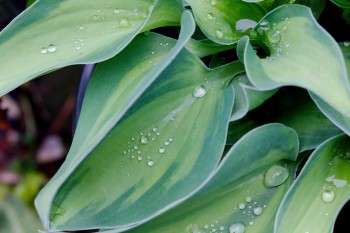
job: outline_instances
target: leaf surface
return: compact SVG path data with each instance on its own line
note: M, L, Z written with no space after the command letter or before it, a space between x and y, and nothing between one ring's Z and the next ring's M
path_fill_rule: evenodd
M275 233L313 232L324 233L331 233L337 215L342 207L348 200L350 196L350 190L349 186L350 180L350 139L346 136L339 136L327 141L314 151L307 163L304 167L295 183L284 199L278 212L275 229Z
M197 194L183 203L148 223L127 232L178 233L196 233L229 232L230 227L234 224L243 224L245 228L245 233L267 233L273 231L273 219L281 200L293 181L294 177L298 147L298 141L297 136L293 130L280 124L270 124L255 129L243 136L241 140L234 145L204 186ZM286 178L282 184L267 188L265 177L270 177L274 175ZM266 173L270 168L278 165L285 173ZM288 178L283 175L289 174ZM116 231L106 231L111 233Z
M240 38L248 33L250 28L254 27L256 23L264 16L265 12L261 7L253 3L249 3L238 0L207 0L203 1L193 0L187 0L193 11L198 24L207 37L217 43L222 44L232 44L238 41Z
M77 128L74 137L73 142L65 162L57 173L39 194L36 200L36 206L40 216L45 225L49 226L49 217L52 201L59 187L71 173L109 132L122 117L131 106L153 82L158 76L171 62L174 58L181 50L194 32L194 22L190 13L186 12L183 17L184 25L180 34L178 42L172 39L152 33L148 35L140 35L124 50L118 55L112 59L98 65L89 84L85 96Z
M0 95L4 94L25 82L39 75L51 70L73 64L93 63L108 59L122 50L143 28L152 13L154 6L162 1L136 0L99 1L51 0L38 0L30 7L8 25L0 34Z
M262 19L254 30L256 38L268 48L270 55L265 58L261 58L256 55L247 37L242 38L238 45L238 52L241 58L243 57L248 77L253 85L262 90L270 90L282 86L292 85L305 88L324 101L333 108L337 114L350 118L350 100L349 83L344 60L342 53L338 45L330 35L315 21L309 8L299 5L284 5L271 12ZM350 128L346 125L342 124L335 115L328 115L329 118L345 131L349 134Z

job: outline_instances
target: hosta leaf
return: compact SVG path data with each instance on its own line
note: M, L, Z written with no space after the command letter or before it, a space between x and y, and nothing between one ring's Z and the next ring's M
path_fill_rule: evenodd
M193 33L195 28L194 21L190 13L186 12L183 17L183 26L177 43L175 45L175 40L162 36L150 33L149 35L140 35L124 50L116 57L98 65L88 87L73 142L66 160L62 167L55 176L40 193L36 200L36 206L43 222L48 226L52 199L53 199L60 186L72 172L84 159L91 151L107 134L121 118L130 107L144 91L171 62L174 58L182 49Z
M249 3L238 0L207 0L203 1L193 0L187 0L193 10L196 20L200 27L207 37L217 43L224 44L232 44L238 41L240 38L248 33L250 28L254 27L256 23L264 16L265 12L261 7L253 3Z
M231 122L229 126L227 144L231 145L237 141L241 136L250 130L263 124L274 122L281 123L295 130L298 135L299 141L300 143L299 152L302 152L306 150L314 149L328 139L338 135L343 134L343 132L337 127L318 109L309 96L307 91L301 88L289 87L283 87L274 96L258 108L250 112L243 118L237 121ZM235 105L238 100L235 98Z
M231 118L231 122L237 120L243 117L251 110L261 105L264 101L272 96L278 90L265 91L261 91L257 90L253 87L251 85L245 73L242 73L234 78L232 84L235 90L235 103L233 111Z
M230 46L218 44L209 40L202 40L200 41L192 39L186 44L186 49L190 51L193 54L200 58L201 58L218 53L224 51L235 48L236 46L236 44L230 45Z
M93 63L110 58L120 51L141 31L151 14L155 4L162 1L136 0L97 1L55 0L39 0L19 16L0 33L0 96L25 82L43 73L53 69L73 64Z
M350 196L350 190L349 186L350 180L350 139L346 136L340 136L327 141L323 144L313 153L301 172L297 180L284 199L278 212L276 223L275 233L313 232L322 233L331 233L335 219L341 208L347 201Z
M51 229L71 229L123 227L140 223L164 211L182 198L186 197L204 181L219 161L223 150L228 120L232 106L233 89L222 86L221 74L220 70L212 71L208 70L196 59L184 51L177 58L133 107L122 120L109 134L72 173L69 177L60 187L53 201L53 206L51 212ZM204 76L209 79L207 85ZM206 85L206 92L202 85ZM153 198L157 194L157 201Z
M295 173L296 159L298 148L298 141L297 136L293 130L280 124L270 124L255 129L244 136L227 154L206 185L194 196L178 206L146 224L128 232L177 233L241 232L230 230L233 224L244 224L246 233L268 233L273 231L274 216L281 200L293 181Z
M306 88L335 109L337 113L350 118L350 101L349 86L344 59L338 45L332 37L315 21L309 8L299 5L284 5L276 9L265 16L253 32L257 38L268 47L270 55L265 58L259 58L254 51L247 36L241 39L238 45L238 50L243 56L247 74L252 84L262 90L267 90L286 85L292 85ZM350 128L338 122L336 116L329 116L335 123L345 131L350 132Z
M37 216L25 205L18 200L12 197L7 197L0 205L0 232L17 233L31 233L38 232L38 230L43 228Z
M346 0L331 0L333 3L341 7L346 8L350 8L350 1Z

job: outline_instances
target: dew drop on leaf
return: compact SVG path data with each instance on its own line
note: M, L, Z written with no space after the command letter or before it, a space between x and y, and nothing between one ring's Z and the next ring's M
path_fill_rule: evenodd
M249 196L247 196L245 200L246 200L247 203L250 203L252 200L253 199Z
M50 44L47 49L48 52L53 53L55 52L57 48L56 47L55 45L51 44Z
M154 161L153 160L149 160L147 163L147 165L151 167L154 166Z
M220 39L223 38L224 34L221 29L216 29L215 32L216 37Z
M256 209L255 207L253 211L254 213L254 214L258 216L262 214L263 210L263 208L261 207L256 207Z
M41 48L40 52L43 54L46 54L47 53L47 49L48 48L45 47Z
M265 174L264 181L265 186L269 188L275 187L280 185L284 183L288 178L289 176L289 172L287 168L279 165L272 165Z
M148 138L146 136L142 136L140 140L141 143L143 144L147 144L148 142Z
M160 147L159 149L159 153L161 153L161 154L165 153L165 148L164 147Z
M343 43L345 47L349 47L350 45L350 41L346 41Z
M212 13L208 13L207 15L207 19L211 20L215 18L214 17Z
M244 233L245 229L245 226L241 223L235 223L231 225L230 224L229 231L231 233Z
M322 200L327 203L329 203L333 201L335 197L335 193L331 190L326 190L322 192Z
M129 21L126 19L124 18L120 20L119 25L120 28L129 28L131 26Z
M244 208L245 210L246 205L244 203L240 203L239 205L239 209L243 210Z
M217 4L217 0L210 0L210 4L213 6L215 6Z
M193 93L193 97L198 98L200 98L206 95L206 88L203 86L198 86L194 89Z

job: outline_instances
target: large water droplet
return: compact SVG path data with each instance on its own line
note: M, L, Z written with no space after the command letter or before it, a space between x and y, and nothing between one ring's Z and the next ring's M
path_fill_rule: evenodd
M153 164L155 164L153 160L149 160L147 163L147 165L151 167L155 165Z
M260 215L262 214L263 210L263 208L261 207L256 207L256 209L255 207L253 211L254 213L254 214L259 216Z
M216 37L220 39L223 38L224 34L222 30L220 29L216 29L215 32Z
M160 147L159 149L159 153L161 153L161 154L165 153L165 148L164 147Z
M41 48L40 52L43 54L46 54L47 53L47 49L48 48L45 47Z
M270 43L272 44L276 44L280 42L281 38L281 36L280 31L276 30L268 30L266 34L267 34L267 37Z
M335 197L335 193L331 190L324 190L322 193L322 200L327 203L329 203L333 201Z
M129 21L127 21L129 20L124 18L120 20L119 25L120 28L129 28L131 25Z
M231 233L244 233L245 229L245 226L241 223L235 223L231 225L230 224L229 231Z
M207 19L211 20L214 19L214 15L212 13L208 13L207 15Z
M52 53L56 51L56 46L52 44L50 44L47 49L48 52Z
M193 93L193 97L198 98L200 98L206 95L206 88L203 86L198 86L194 89Z
M278 186L282 184L287 180L289 176L289 172L287 168L279 165L274 165L270 167L266 173L264 179L264 183L266 187L270 188Z
M148 142L148 138L146 136L142 136L140 140L142 144L147 144Z

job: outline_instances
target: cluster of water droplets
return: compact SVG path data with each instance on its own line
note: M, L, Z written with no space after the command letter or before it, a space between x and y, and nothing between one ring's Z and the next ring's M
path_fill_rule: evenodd
M290 43L283 37L290 23L290 21L288 17L283 17L281 21L277 24L275 23L270 23L267 19L263 19L257 26L250 31L250 37L253 39L259 39L263 41L266 41L267 45L271 50L271 55L279 56L282 54L288 54L287 48L290 47ZM271 56L267 58L269 59L273 59Z
M226 233L228 228L224 225L219 223L220 222L216 220L216 221L209 223L203 224L205 225L200 226L193 224L192 224L187 228L187 232L190 233Z
M46 47L42 47L40 50L41 54L45 54L52 53L56 52L57 48L54 44L51 44Z
M158 128L154 127L150 131L146 133L142 133L137 137L131 137L130 141L127 142L127 149L123 150L123 154L137 163L141 163L145 161L148 167L152 167L156 164L156 160L154 159L154 155L162 155L166 153L168 146L173 142L173 138L161 139L161 133ZM156 151L144 150L148 146L149 146L160 140L162 141L161 145L158 147Z

